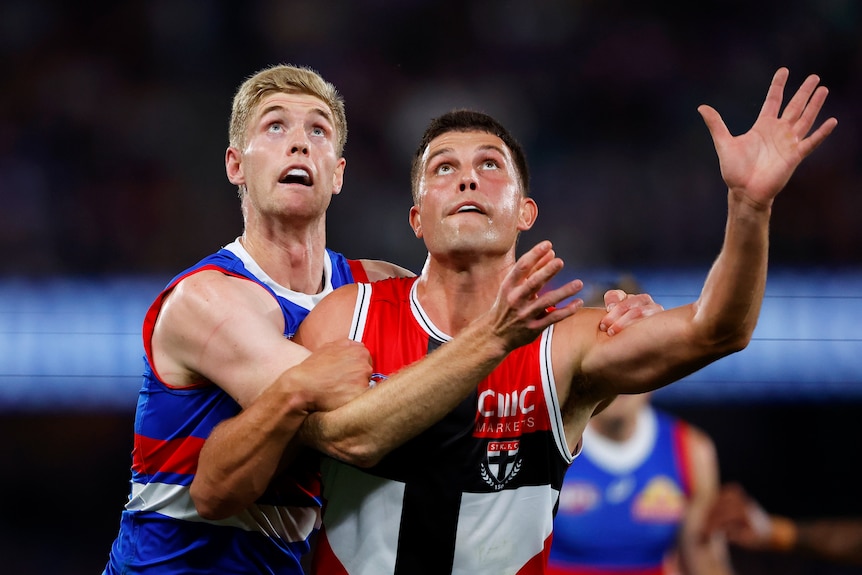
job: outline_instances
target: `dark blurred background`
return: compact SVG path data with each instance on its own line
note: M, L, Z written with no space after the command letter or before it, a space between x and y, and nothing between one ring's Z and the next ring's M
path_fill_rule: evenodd
M0 251L0 412L0 474L7 501L0 512L0 563L7 574L80 574L101 572L127 494L135 394L110 402L101 390L138 385L140 322L148 302L171 276L242 233L239 203L222 167L231 99L241 80L264 66L282 62L312 66L339 88L346 100L349 126L346 184L329 211L329 245L347 255L391 260L418 271L426 254L407 226L410 157L428 119L453 107L470 106L489 112L510 126L529 152L533 194L541 207L537 228L524 236L522 246L548 237L567 262L567 273L583 278L633 270L662 304L698 294L664 287L678 273L703 277L720 246L726 213L726 196L709 134L695 108L703 102L716 107L733 133L742 133L754 122L774 70L787 65L791 94L809 73L818 73L830 91L823 115L840 119L836 132L804 162L774 207L772 265L782 283L767 299L777 318L791 318L798 331L760 337L766 343L790 338L801 350L842 350L841 379L824 395L809 375L804 394L795 378L783 376L754 396L669 394L663 405L708 430L717 442L724 479L739 480L770 509L792 515L862 515L858 469L862 424L862 335L856 325L862 299L862 117L862 4L854 0L657 2L522 0L199 1L63 2L56 0L3 0L0 4ZM859 573L850 569L736 552L739 573ZM122 340L135 349L122 374L96 366ZM79 357L46 376L42 371L65 352ZM752 374L743 366L733 369L738 387ZM828 379L832 361L811 367Z

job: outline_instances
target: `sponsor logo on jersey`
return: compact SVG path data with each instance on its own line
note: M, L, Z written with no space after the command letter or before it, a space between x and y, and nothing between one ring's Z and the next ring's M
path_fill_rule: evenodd
M508 392L501 392L490 389L481 390L478 395L476 424L474 434L478 437L503 437L535 430L536 424L536 412L537 390L535 385L528 385L522 389L518 389Z
M615 480L609 483L605 491L605 497L608 502L612 504L618 504L630 497L636 487L637 483L636 479L632 476L629 475Z
M559 510L571 514L584 513L593 509L599 504L600 498L599 489L592 483L583 481L564 482L559 499Z
M673 480L666 476L659 476L652 479L638 495L633 503L632 510L633 517L640 521L656 523L674 522L679 520L683 513L685 504L685 497L681 489Z

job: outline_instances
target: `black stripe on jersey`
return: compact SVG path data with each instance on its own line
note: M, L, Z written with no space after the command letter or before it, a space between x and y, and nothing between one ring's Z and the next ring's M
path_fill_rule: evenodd
M405 488L395 570L393 575L413 575L450 573L454 562L455 540L459 515L461 494L450 489L437 488L432 481L419 483L407 482ZM442 344L430 337L427 352L430 353Z
M408 484L405 490L395 569L394 575L440 574L451 573L454 561L455 539L459 515L461 493L440 489L425 485Z

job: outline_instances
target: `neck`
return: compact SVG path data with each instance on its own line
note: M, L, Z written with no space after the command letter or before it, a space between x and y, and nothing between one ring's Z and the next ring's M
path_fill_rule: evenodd
M496 258L492 261L474 262L466 266L454 265L431 256L418 281L417 296L423 308L430 318L441 330L454 337L474 320L491 309L497 298L499 287L513 264L513 258Z
M253 229L246 229L240 239L243 246L262 269L276 282L286 288L298 292L309 294L319 293L323 286L323 255L325 248L325 228L321 225L313 229L291 230L287 233L274 233L270 230L265 232Z
M632 413L619 416L605 417L600 414L590 421L590 425L597 433L614 441L621 442L626 440L632 437L636 431L638 422L637 413Z

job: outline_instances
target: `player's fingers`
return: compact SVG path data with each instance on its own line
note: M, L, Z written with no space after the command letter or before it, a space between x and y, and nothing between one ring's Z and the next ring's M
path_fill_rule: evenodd
M563 261L559 258L553 257L542 258L540 262L523 281L523 285L526 297L535 297L547 284L547 283L561 271L564 265ZM554 254L550 251L548 255Z
M785 67L781 67L776 72L773 77L765 99L760 112L758 118L764 117L777 118L783 98L784 89L790 71Z
M605 304L606 310L610 311L612 308L614 306L625 300L628 295L624 290L620 289L611 289L606 291L603 297L603 300Z
M517 260L512 268L507 275L504 281L517 284L532 273L536 266L546 257L549 252L552 252L552 245L550 241L544 240L534 246L520 257Z
M559 287L541 294L535 301L534 306L538 309L547 309L555 306L578 293L583 288L584 284L582 280L575 279Z
M819 76L812 74L807 77L800 87L787 104L780 118L794 122L801 117L811 97L820 81Z
M583 307L584 303L582 299L577 299L563 306L550 308L543 314L535 318L529 327L538 331L546 327L573 315Z

